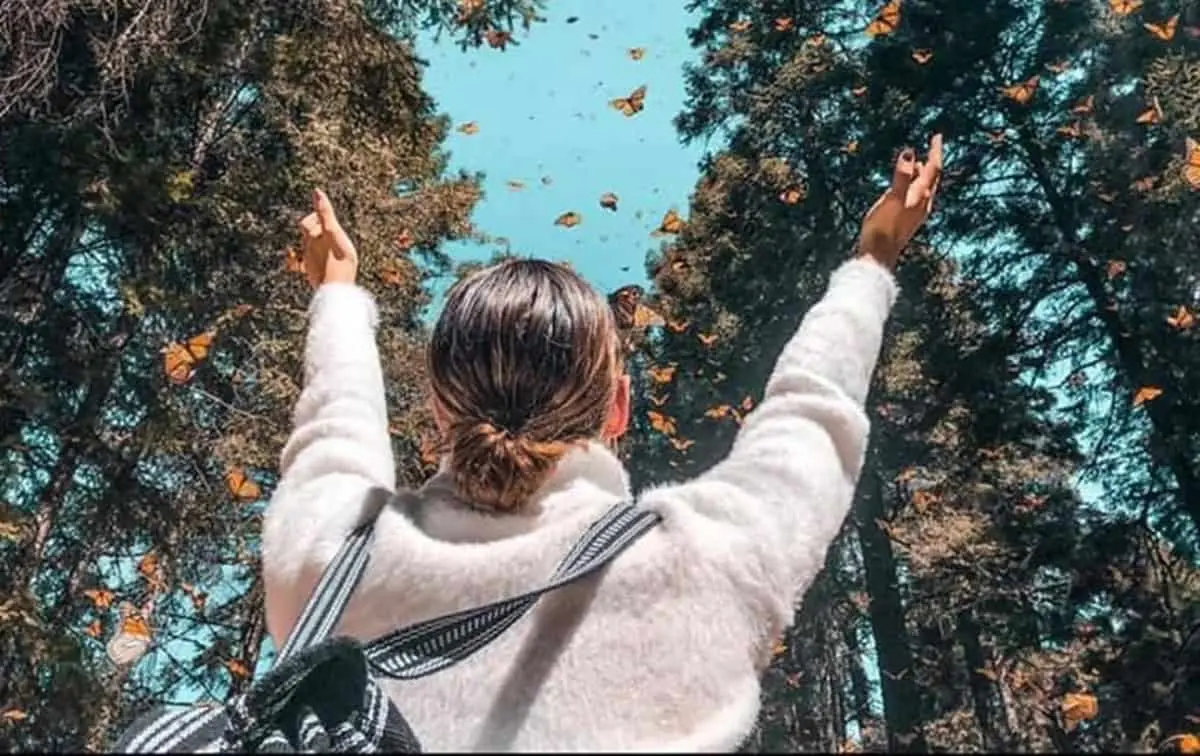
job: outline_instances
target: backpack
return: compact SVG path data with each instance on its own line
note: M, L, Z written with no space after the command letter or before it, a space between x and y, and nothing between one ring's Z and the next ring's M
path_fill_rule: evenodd
M346 637L330 637L366 568L374 535L374 519L351 533L325 572L271 669L246 691L223 704L202 704L189 707L161 707L137 719L117 742L113 752L128 753L372 753L422 753L421 743L400 711L376 683L376 678L413 679L435 673L465 659L495 639L529 611L543 595L595 573L662 520L660 514L623 503L613 507L586 530L542 588L487 605L420 622L365 643Z

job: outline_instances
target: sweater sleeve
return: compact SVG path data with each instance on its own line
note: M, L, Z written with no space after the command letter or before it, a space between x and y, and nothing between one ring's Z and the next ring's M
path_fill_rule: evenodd
M701 552L731 567L738 593L769 613L776 629L790 624L794 605L823 566L825 554L848 513L863 461L870 425L863 406L881 347L885 324L897 293L893 275L871 259L855 258L834 271L826 294L808 313L778 359L760 404L747 416L726 459L692 481L653 489L642 497L644 505L655 507L690 530Z
M335 283L322 285L311 300L304 364L304 386L295 407L293 429L281 454L280 479L265 513L262 544L268 630L277 644L283 642L327 563L353 528L371 511L373 492L386 495L395 489L395 469L389 434L383 378L376 341L377 310L368 292L352 284Z

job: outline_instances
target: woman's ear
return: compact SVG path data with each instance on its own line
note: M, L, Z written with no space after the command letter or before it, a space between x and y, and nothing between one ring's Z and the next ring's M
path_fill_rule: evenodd
M444 435L447 431L448 423L446 415L439 402L431 395L428 401L433 417L435 425L439 433Z
M627 432L630 420L631 404L631 384L630 377L626 374L622 374L617 379L612 401L602 433L602 440L608 442L617 440Z

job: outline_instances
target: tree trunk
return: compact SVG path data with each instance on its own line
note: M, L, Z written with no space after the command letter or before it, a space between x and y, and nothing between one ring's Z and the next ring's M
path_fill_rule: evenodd
M978 723L984 752L994 752L1010 750L999 713L996 709L995 688L993 684L981 671L988 669L989 660L980 640L980 629L969 609L958 614L957 629L958 638L963 650L972 697L975 716Z
M872 461L875 455L869 450L858 497L856 524L862 552L870 604L869 612L881 675L881 689L889 752L925 753L929 750L921 726L922 709L920 691L912 677L913 658L910 648L903 603L899 589L895 557L888 537L878 524L886 515L882 486Z

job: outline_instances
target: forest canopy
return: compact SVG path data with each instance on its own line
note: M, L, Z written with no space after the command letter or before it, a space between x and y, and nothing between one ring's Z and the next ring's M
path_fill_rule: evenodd
M685 107L674 120L683 141L710 144L687 208L663 209L642 280L612 292L635 390L634 426L620 449L637 487L694 476L723 458L746 414L753 411L780 350L852 249L862 214L882 189L895 155L940 130L950 149L935 216L896 271L901 289L867 405L873 429L852 511L765 676L763 713L747 748L758 751L1200 751L1200 405L1197 313L1200 309L1200 7L1189 0L693 0ZM517 55L521 35L553 34L554 2L521 0L0 0L0 565L0 751L99 749L150 704L218 699L245 688L271 654L263 626L258 534L300 383L307 292L293 228L313 186L326 187L362 253L361 281L378 299L392 439L402 485L419 486L437 467L424 384L425 313L436 278L469 272L477 263L454 268L445 245L487 239L470 219L482 195L479 175L450 170L445 141L451 124L424 88L416 34L440 35L469 54ZM654 106L642 86L595 106L630 124ZM630 213L609 187L596 187L597 212ZM547 221L568 230L582 221L576 208Z

